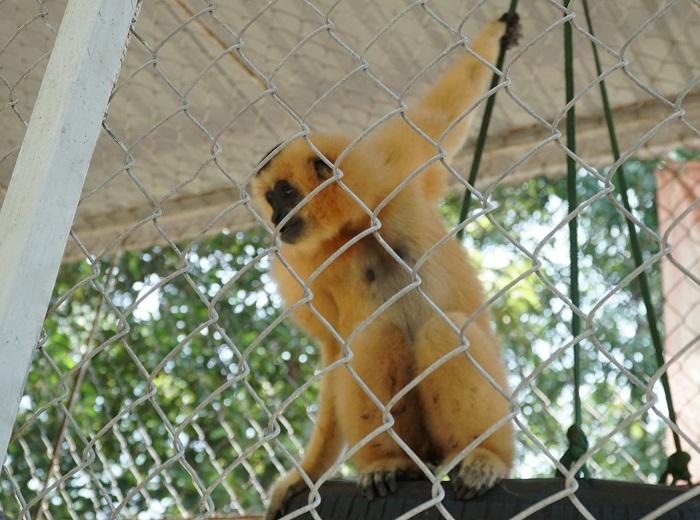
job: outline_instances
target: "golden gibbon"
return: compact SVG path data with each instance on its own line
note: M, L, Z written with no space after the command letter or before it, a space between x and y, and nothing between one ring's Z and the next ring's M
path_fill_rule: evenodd
M262 164L252 180L254 196L282 243L272 269L282 297L298 324L319 342L324 367L345 359L321 376L318 414L310 442L299 465L310 481L316 481L338 460L343 449L364 443L352 456L362 492L369 499L396 491L398 480L425 477L412 457L422 460L431 467L447 464L463 452L467 452L449 474L457 496L465 500L485 493L510 472L514 448L506 376L500 346L492 331L480 284L461 244L450 235L436 207L446 187L447 170L441 159L450 157L463 145L467 135L472 105L486 92L493 70L468 52L444 73L417 105L390 118L360 139L340 134L310 136L293 140ZM485 61L495 63L500 45L508 46L518 39L518 17L505 15L487 25L469 48ZM284 515L289 498L309 486L295 468L272 486L266 519ZM410 456L391 435L397 436L413 451ZM413 381L412 386L400 399L391 399ZM429 366L432 372L414 381Z

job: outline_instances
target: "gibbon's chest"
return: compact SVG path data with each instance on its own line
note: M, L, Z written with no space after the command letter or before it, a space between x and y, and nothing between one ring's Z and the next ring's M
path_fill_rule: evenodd
M416 261L421 256L413 245L406 241L388 241L369 235L351 246L324 269L314 284L331 298L337 311L339 333L348 334L363 322L371 317L376 320L392 322L403 330L407 340L412 341L423 324L431 315L430 308L419 290L425 288L421 272L415 270Z

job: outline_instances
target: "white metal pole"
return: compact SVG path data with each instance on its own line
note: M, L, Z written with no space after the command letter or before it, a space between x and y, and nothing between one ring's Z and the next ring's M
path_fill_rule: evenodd
M81 192L111 92L119 71L131 23L137 13L140 0L70 0L66 9L0 214L0 462L4 462L19 404Z

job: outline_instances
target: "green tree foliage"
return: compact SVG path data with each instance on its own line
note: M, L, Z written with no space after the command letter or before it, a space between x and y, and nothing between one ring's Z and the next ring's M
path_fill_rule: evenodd
M128 496L122 517L155 518L211 508L223 513L261 510L264 490L278 473L291 465L284 452L296 456L309 434L317 388L306 384L318 369L317 351L282 312L267 270L274 254L262 229L233 234L223 233L177 249L165 245L102 259L93 266L85 262L62 267L41 348L37 351L18 418L19 429L10 450L7 464L24 499L30 501L47 486L57 486L41 504L55 518L103 519ZM516 477L552 476L554 466L537 443L559 458L565 449L565 431L573 420L570 333L571 310L557 293L567 294L568 280L565 181L539 178L521 185L499 187L487 198L487 209L473 207L467 242L493 300L491 313L504 345L513 388L518 388L519 422L532 433L522 435ZM617 285L634 269L622 216L601 183L582 173L579 188L581 201L600 196L580 213L582 310L589 314L596 341L582 341L584 428L592 444L604 439L591 464L595 477L635 480L652 478L663 463L663 426L654 413L635 415L645 401L644 391L620 370L617 363L643 382L656 370L637 284ZM627 167L636 216L650 229L656 229L654 164L633 162ZM19 511L10 478L0 479L0 500L11 517ZM660 309L660 277L658 263L648 268L655 300ZM642 231L641 238L646 256L659 249L650 234ZM455 219L457 203L451 200L444 207L447 218ZM607 439L623 420L632 417L630 423ZM53 469L50 463L55 443L59 446Z
M239 512L260 507L262 490L282 468L272 449L262 445L271 415L289 395L313 374L317 354L311 343L284 319L278 323L280 312L267 272L269 263L261 229L229 236L225 233L192 245L183 253L161 246L139 253L128 252L90 267L87 263L63 266L55 290L56 305L45 322L46 339L35 357L17 423L28 426L11 445L8 462L24 496L64 477L68 494L53 493L46 505L57 518L68 518L68 507L81 519L102 518L140 482L151 481L130 502L124 514L150 519L159 513L197 510L204 495L219 512ZM285 406L281 428L303 438L308 434L316 389L311 388ZM82 380L63 442L57 471L47 474L52 447L59 434L80 367ZM296 454L300 445L286 434L279 437L281 445ZM82 461L90 462L87 469L68 477ZM8 481L1 486L5 497L13 494Z

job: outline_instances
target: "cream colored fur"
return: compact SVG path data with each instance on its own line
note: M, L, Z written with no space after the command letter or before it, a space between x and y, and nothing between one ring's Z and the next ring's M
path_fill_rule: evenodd
M424 294L460 329L478 312L464 334L472 357L506 393L507 383L499 343L492 332L479 282L463 248L455 238L444 239L448 231L435 206L444 193L446 169L438 160L393 194L394 189L439 152L398 114L348 149L354 138L343 135L310 135L309 140L338 170L326 169L304 138L290 143L267 163L254 178L254 193L270 219L275 211L287 216L277 227L283 241L279 253L304 283L300 284L281 262L274 262L273 273L284 301L291 307L311 293L311 303L299 306L292 315L302 328L319 342L324 366L343 358L343 346L312 309L327 321L353 354L348 363L380 401L385 404L424 370L465 342L425 299ZM419 458L431 464L446 464L486 430L509 415L509 401L485 379L463 353L441 365L391 408L395 431ZM300 466L312 482L318 479L337 461L343 449L354 445L383 425L382 413L343 364L322 377L317 422ZM446 136L442 134L486 92L493 70L467 53L438 80L416 107L407 111L406 117L451 155L465 142L470 117L466 117ZM513 461L514 445L512 428L507 421L463 458L451 476L459 497L468 498L484 493L508 473ZM394 480L418 474L418 467L386 431L375 436L351 458L360 476L359 483L368 498L395 490ZM487 25L470 48L487 62L495 63L501 37L515 37L517 22L505 23L502 18ZM274 484L266 519L280 517L291 495L308 487L295 469ZM411 283L419 286L397 299L386 310L368 321L376 309ZM327 185L304 204L288 209L286 201L304 197L325 181ZM320 267L342 247L346 250L330 264ZM374 214L381 227L368 233L374 222L367 209ZM289 233L293 217L301 232ZM342 171L342 180L325 180ZM363 202L359 205L345 187ZM429 256L425 254L437 244L441 244ZM279 186L292 186L285 193Z

